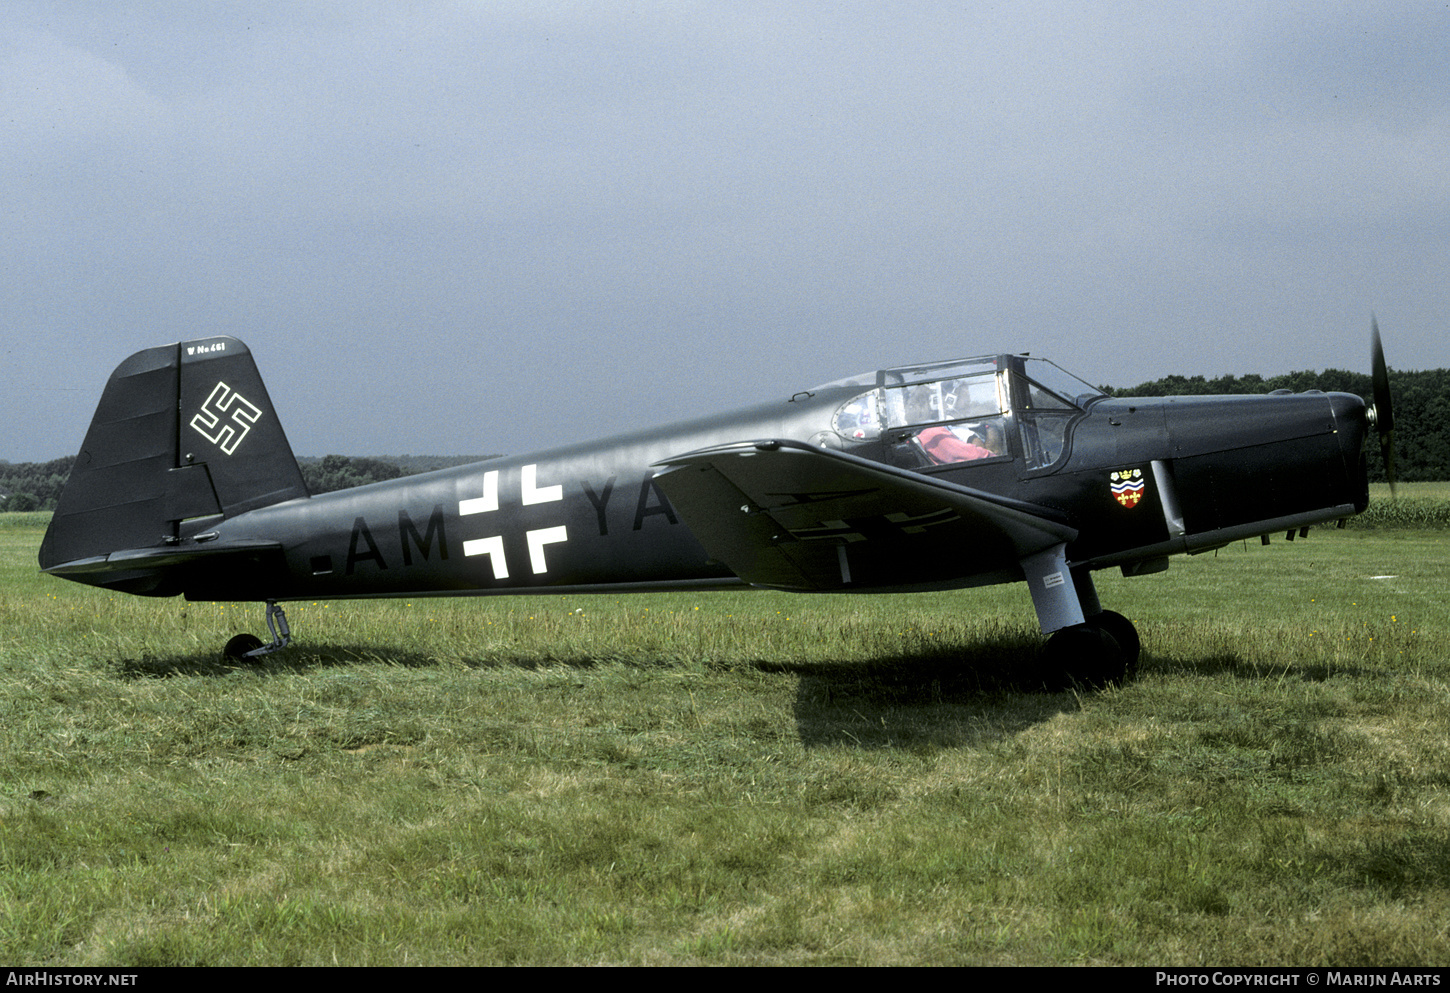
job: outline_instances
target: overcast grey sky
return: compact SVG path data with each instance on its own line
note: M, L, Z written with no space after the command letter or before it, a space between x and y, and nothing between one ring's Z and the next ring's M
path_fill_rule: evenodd
M141 347L225 332L249 343L297 453L516 453L787 395L809 385L885 365L1001 351L1033 351L1094 382L1128 386L1160 375L1367 367L1370 311L1377 312L1392 369L1450 366L1450 3L1349 2L702 2L31 2L9 0L0 14L0 346L0 458L24 462L75 453L111 368Z

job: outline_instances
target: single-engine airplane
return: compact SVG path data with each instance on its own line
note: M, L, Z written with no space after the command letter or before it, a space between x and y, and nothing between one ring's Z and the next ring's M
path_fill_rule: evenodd
M1132 623L1100 605L1091 573L1114 566L1130 577L1163 571L1172 555L1208 551L1245 538L1295 532L1360 513L1368 501L1363 442L1378 431L1392 479L1390 397L1378 328L1373 329L1375 404L1341 393L1123 399L1110 397L1042 358L1005 354L884 369L835 381L723 416L310 496L249 349L234 337L210 337L144 350L121 362L106 387L38 555L44 573L136 595L266 603L271 643L243 633L225 646L231 659L254 658L286 647L292 637L281 603L306 599L727 589L749 586L804 592L943 590L1025 580L1044 635L1046 669L1095 685L1121 680L1136 666L1140 643Z

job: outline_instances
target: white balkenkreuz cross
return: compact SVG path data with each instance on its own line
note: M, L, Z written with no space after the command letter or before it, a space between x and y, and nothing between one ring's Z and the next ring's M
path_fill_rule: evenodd
M538 575L548 571L543 546L567 541L567 526L559 525L552 527L528 530L525 534L532 573ZM504 580L510 578L502 534L483 538L463 541L464 556L489 556L495 580ZM540 487L537 483L537 464L528 464L521 468L521 504L527 506L563 500L562 484ZM463 516L493 512L499 509L498 484L499 470L490 470L484 473L482 497L459 500L459 514Z

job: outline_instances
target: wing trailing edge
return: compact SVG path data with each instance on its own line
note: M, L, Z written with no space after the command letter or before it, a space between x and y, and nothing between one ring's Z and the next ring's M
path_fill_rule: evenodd
M656 481L709 554L752 585L814 591L921 588L975 585L1023 578L1022 560L1075 539L1078 531L1050 510L849 455L790 441L740 442L691 452L659 462Z

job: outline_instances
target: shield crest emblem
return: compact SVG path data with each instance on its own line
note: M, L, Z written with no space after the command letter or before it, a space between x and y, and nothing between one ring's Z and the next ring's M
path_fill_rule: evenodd
M1113 497L1124 507L1130 509L1134 508L1142 498L1144 487L1144 481L1141 468L1127 469L1110 473L1110 486Z

